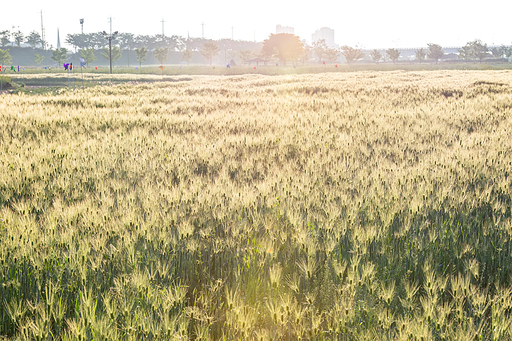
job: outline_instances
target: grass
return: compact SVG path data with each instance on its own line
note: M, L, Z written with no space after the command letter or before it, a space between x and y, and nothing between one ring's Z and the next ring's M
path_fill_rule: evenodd
M84 91L60 90L53 95L20 93L0 96L0 320L0 335L9 340L157 340L182 339L235 340L346 340L361 339L426 340L511 339L511 206L512 130L510 72L445 70L335 73L269 76L264 75L172 77L174 81L87 87Z

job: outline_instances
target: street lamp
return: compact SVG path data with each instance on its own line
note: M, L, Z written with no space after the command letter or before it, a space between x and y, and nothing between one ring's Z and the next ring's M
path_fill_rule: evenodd
M101 32L104 34L109 41L109 51L110 69L110 74L112 74L112 40L118 33L118 31L116 31L110 35L108 35L105 31Z

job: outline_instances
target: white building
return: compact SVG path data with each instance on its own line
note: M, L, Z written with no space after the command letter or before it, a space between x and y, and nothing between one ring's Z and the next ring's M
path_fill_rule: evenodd
M326 27L324 27L314 31L316 32L312 34L312 43L314 43L319 40L324 39L328 47L333 48L337 48L337 46L334 41L334 30Z
M292 27L277 25L276 28L276 34L284 33L293 34L294 34L294 28Z

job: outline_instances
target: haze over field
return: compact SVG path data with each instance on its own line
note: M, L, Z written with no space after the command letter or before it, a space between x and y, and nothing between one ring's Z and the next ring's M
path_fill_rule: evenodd
M367 48L392 47L420 47L432 42L444 46L460 46L475 39L480 39L490 45L510 44L512 40L508 16L512 9L512 2L488 1L483 5L472 5L461 0L449 1L434 0L427 2L413 3L405 0L352 2L310 2L306 4L288 1L280 2L265 0L254 2L214 2L203 0L191 2L167 2L149 1L137 3L106 2L97 0L65 5L55 0L43 1L29 0L23 2L23 9L9 10L9 16L0 22L0 30L15 30L19 28L22 32L41 31L40 13L42 9L46 40L53 46L57 46L57 27L60 31L60 38L63 45L67 34L80 33L79 18L85 18L84 33L88 33L109 30L109 16L113 16L113 30L138 34L161 34L163 18L165 35L202 37L202 23L204 22L204 37L210 39L233 38L237 40L263 40L273 33L277 24L295 27L295 34L310 42L312 32L325 26L335 29L335 43L342 45L362 45Z

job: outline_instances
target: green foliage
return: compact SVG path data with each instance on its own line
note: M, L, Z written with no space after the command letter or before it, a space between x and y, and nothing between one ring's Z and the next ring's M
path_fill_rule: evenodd
M444 52L441 46L437 44L429 43L428 45L427 43L428 49L428 50L427 54L429 58L435 60L437 64L437 62L444 57Z
M503 58L505 55L507 51L507 47L503 45L499 47L494 47L491 49L490 50L491 53L494 58Z
M503 46L502 45L503 52L506 58L510 58L508 57L512 56L512 46L507 46L509 47Z
M115 45L111 47L111 52L112 64L113 64L122 57L122 52L119 46L115 46ZM110 60L110 51L108 47L106 47L102 49L104 51L100 53L102 57L108 60Z
M254 55L253 51L249 50L240 50L242 51L238 51L238 55L242 62L242 64L244 64L248 63L248 59L249 61Z
M11 32L8 30L2 30L4 31L0 31L0 43L2 47L6 47L5 46L10 43Z
M471 60L472 58L472 54L471 47L467 45L458 49L458 53L459 53L458 57L461 59L467 60Z
M67 52L68 52L66 48L62 48L60 49L55 49L52 53L52 54L51 58L61 67L64 62L67 58Z
M382 55L379 50L375 49L370 53L370 57L374 63L379 63L382 57Z
M12 33L12 35L14 39L14 41L19 48L24 39L24 34L19 30L17 31Z
M85 60L87 65L88 67L89 65L89 64L93 62L97 59L94 52L95 52L95 50L91 48L87 49L84 49L80 50L80 54L81 58Z
M391 48L386 50L386 55L389 56L387 57L393 61L394 64L399 58L400 56L400 51L394 48Z
M12 81L12 77L6 76L6 75L2 73L0 77L1 77L2 87L3 89L7 89L12 87L13 85ZM2 235L2 226L3 226L5 232L5 225L2 225L1 217L0 219L0 238Z
M165 48L161 47L163 48L158 48L153 51L153 54L158 61L159 61L161 65L164 64L167 59L168 55L168 48Z
M319 39L314 42L313 43L312 48L313 54L317 57L319 62L323 62L321 61L325 58L325 54L328 48L327 43L326 45L325 39Z
M9 52L9 49L0 49L0 65L2 65L4 66L11 63L12 59L12 57Z
M82 34L68 34L66 37L66 43L73 46L78 49L82 50L83 49L99 49L104 47L108 45L108 41L105 37L100 31L96 33ZM119 35L112 38L112 43L116 44L115 43L119 37Z
M325 52L325 59L329 62L334 62L338 59L340 55L340 51L336 49L334 49L328 48ZM363 56L365 55L361 52L361 53Z
M303 51L303 53L301 59L303 65L310 59L310 55L312 50L311 46L307 45L305 45Z
M146 60L148 51L146 47L143 47L135 49L136 53L136 57L138 62L139 62L139 66Z
M463 47L459 49L459 57L465 59L478 59L481 63L483 59L488 57L489 48L488 48L487 44L482 43L480 40L475 40L470 42L469 42Z
M43 45L42 44L42 40L41 37L39 33L35 31L32 31L26 38L26 43L27 43L33 48L34 48L39 44Z
M184 61L188 64L191 60L193 56L193 51L189 50L190 49L185 49L182 53L182 61Z
M46 57L38 54L35 54L34 56L34 60L36 64L36 65L40 65L43 61L45 58Z
M420 61L421 62L425 59L427 55L427 51L423 48L420 48L415 51L416 60Z
M354 48L346 45L339 48L341 49L341 53L344 55L347 62L349 64L364 57L364 53L361 48L356 47Z
M304 48L303 44L298 36L291 34L281 33L283 34L271 34L270 37L263 42L262 53L263 57L278 59L284 66L288 62L294 62L294 63L300 59L304 52Z
M205 42L203 45L202 49L200 51L201 55L208 61L210 65L212 64L212 60L219 52L220 51L217 45L213 42Z

